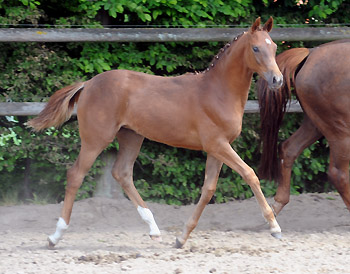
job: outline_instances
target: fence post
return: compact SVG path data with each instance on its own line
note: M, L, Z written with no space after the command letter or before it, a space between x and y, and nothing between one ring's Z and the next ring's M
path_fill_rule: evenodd
M97 177L96 188L94 192L93 196L98 197L103 197L117 199L126 199L122 189L118 182L115 180L111 173L114 164L116 159L116 151L110 151L101 153L101 160L106 164L101 170L101 175Z

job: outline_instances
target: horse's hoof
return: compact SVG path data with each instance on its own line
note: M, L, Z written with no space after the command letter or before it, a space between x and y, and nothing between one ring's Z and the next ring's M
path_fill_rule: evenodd
M150 235L150 238L155 241L160 242L162 242L162 238L161 235Z
M51 241L50 237L47 238L48 242L48 249L54 249L55 248L55 244Z
M185 243L179 242L181 241L177 238L176 237L175 247L178 248L182 248L184 244Z
M282 239L282 233L280 232L274 232L270 234L272 235L272 236L277 239Z

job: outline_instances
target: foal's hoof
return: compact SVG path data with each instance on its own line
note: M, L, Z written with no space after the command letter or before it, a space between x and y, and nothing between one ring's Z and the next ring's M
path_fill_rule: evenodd
M282 233L280 232L274 232L270 234L272 235L272 236L277 239L282 239Z
M162 238L161 235L150 235L150 238L155 241L160 242L162 242Z
M48 249L54 249L55 248L55 244L51 241L50 237L47 238L48 242Z
M177 238L176 237L175 247L178 248L182 248L184 244L184 241L183 243Z

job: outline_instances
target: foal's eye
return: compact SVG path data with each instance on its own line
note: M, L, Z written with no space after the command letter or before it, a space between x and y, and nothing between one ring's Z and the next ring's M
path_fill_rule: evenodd
M254 52L259 52L259 48L258 47L254 47L252 48Z

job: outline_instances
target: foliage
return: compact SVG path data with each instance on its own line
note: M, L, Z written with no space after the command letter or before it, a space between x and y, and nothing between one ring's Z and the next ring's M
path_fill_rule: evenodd
M273 15L274 19L280 24L309 24L348 23L348 18L345 13L350 4L343 0L303 0L273 1L263 0L264 5L259 4L260 1L253 1L254 4L258 13L264 16L269 15Z
M198 27L228 25L248 26L259 15L265 20L272 14L276 24L334 23L347 23L348 2L344 1L315 0L301 1L292 0L284 1L231 0L227 1L189 0L93 0L52 1L40 0L0 0L0 27L36 26L57 27L102 27L102 25L137 26L155 26ZM56 90L74 82L88 79L100 72L112 69L130 69L158 75L173 75L203 70L223 45L222 43L173 43L0 43L0 101L45 101ZM13 197L24 192L23 182L28 179L33 201L37 202L38 197L60 201L63 195L66 170L76 159L80 144L77 128L77 124L74 120L59 129L50 129L40 133L35 133L26 128L27 117L0 117L0 199L4 200ZM180 149L145 141L143 148L135 166L135 184L145 199L175 204L186 204L195 202L199 197L205 169L205 153ZM328 190L330 186L326 184L325 173L328 152L326 143L321 141L306 149L296 162L293 175L293 192ZM255 115L245 115L242 134L233 144L235 150L253 168L257 167L259 160L259 117ZM216 194L216 202L223 202L233 199L241 199L253 196L250 189L235 172L223 165ZM97 161L86 178L77 198L87 198L94 192L95 176L99 171L102 163ZM281 140L286 138L297 128L301 115L287 114L286 124L281 131ZM272 182L261 182L265 195L274 195L275 187ZM279 43L279 51L303 45L313 46L304 42L292 43ZM248 98L255 99L254 91Z
M86 12L89 18L94 18L102 9L108 12L111 17L116 19L115 22L121 24L135 24L136 22L143 25L151 23L166 26L174 25L191 26L203 26L213 23L214 19L216 24L227 24L227 19L230 21L235 20L240 17L244 17L248 15L249 10L247 8L250 2L249 0L233 1L197 1L193 1L169 0L171 1L157 0L146 1L144 0L136 0L132 1L126 0L107 0L97 1L81 0L78 10Z

